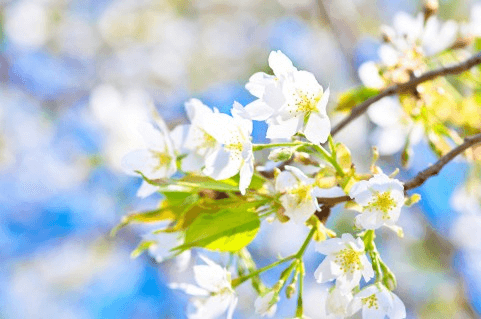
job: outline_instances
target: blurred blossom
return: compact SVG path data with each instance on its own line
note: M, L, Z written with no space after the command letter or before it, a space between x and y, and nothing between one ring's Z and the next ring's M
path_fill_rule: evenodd
M37 49L45 44L49 36L49 29L48 12L46 8L41 3L32 1L25 0L23 1L14 2L6 8L5 17L5 31L8 37L15 43L20 46L31 49Z
M140 123L149 121L149 112L153 103L150 97L145 91L141 90L130 89L123 94L113 86L107 84L103 84L95 88L91 93L89 106L93 116L104 130L106 138L104 152L108 162L114 169L121 170L121 158L131 150L143 145L143 141L137 129Z

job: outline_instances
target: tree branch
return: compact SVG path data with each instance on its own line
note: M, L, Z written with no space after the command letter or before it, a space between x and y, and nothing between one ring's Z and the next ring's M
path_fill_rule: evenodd
M458 74L468 70L474 66L481 63L481 52L478 53L465 61L448 67L444 67L436 70L429 71L418 77L414 77L409 81L404 83L393 85L380 92L379 94L370 98L354 107L349 115L340 122L332 129L331 133L332 137L336 134L352 121L364 113L370 105L380 100L385 97L412 90L416 88L416 86L424 82L432 80L438 77L453 74Z
M481 142L481 133L465 138L464 142L439 159L435 164L430 166L424 170L418 173L415 177L408 181L404 183L404 191L409 190L420 186L429 178L438 174L444 166L456 157L467 149ZM351 200L351 198L348 195L330 198L318 198L318 202L329 207L330 208L335 205L344 202Z
M458 146L442 157L433 165L420 172L412 179L404 183L404 189L409 190L420 186L429 178L438 174L443 167L457 156L463 152L467 149L481 142L481 133L476 135L465 138L464 143Z

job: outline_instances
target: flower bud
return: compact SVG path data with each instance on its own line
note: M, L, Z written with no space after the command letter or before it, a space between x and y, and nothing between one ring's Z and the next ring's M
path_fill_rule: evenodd
M381 31L381 36L383 41L387 43L391 43L395 37L395 32L391 27L384 25L380 27Z
M473 35L465 35L467 36L459 37L456 40L449 49L461 49L467 47L473 43L475 38L474 37Z
M424 3L423 10L424 16L424 20L426 21L432 16L436 14L439 8L439 4L438 0L425 0Z
M296 284L294 283L289 284L286 288L285 292L286 294L286 296L289 300L296 292Z
M278 148L274 150L269 154L268 159L273 161L275 162L286 161L290 159L292 157L293 153L293 149L288 147L281 147L283 148Z

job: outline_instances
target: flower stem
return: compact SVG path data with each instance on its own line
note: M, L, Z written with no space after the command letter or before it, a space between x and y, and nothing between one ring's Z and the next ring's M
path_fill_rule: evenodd
M271 148L280 147L282 147L299 146L303 144L300 142L287 142L285 143L280 143L262 144L253 144L253 151L258 151Z
M299 271L299 289L297 303L296 314L296 318L303 318L303 285L305 273L304 263L302 262L301 262L298 267Z
M302 257L306 249L314 235L316 231L316 227L312 227L308 235L303 244L297 253L296 252L295 258L300 259L302 259Z
M325 149L321 146L317 144L310 143L307 145L311 146L317 150L336 170L336 172L340 175L338 176L344 177L345 175L344 171L342 169L339 165L334 157Z
M292 255L287 257L286 257L277 261L273 263L250 273L244 276L232 280L232 287L234 288L241 284L247 280L264 272L290 260L297 258L297 255Z

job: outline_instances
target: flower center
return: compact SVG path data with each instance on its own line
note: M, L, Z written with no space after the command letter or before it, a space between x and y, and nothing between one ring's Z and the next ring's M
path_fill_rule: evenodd
M301 184L296 187L289 190L289 193L296 196L297 198L297 202L298 206L301 202L307 201L311 196L311 192L312 186L310 185L305 185Z
M371 211L375 209L382 211L384 214L383 218L388 219L391 217L387 215L396 205L396 203L394 199L391 195L391 194L390 190L386 192L376 192L375 191L373 200L369 202L365 209L367 209Z
M341 270L345 273L353 273L357 270L361 270L361 263L360 258L361 252L356 251L351 248L346 248L344 249L339 251L337 255L336 254L335 262L340 265Z
M151 151L153 157L158 160L158 164L155 166L155 170L158 170L168 165L172 161L172 157L168 154L163 152L153 151Z
M378 309L379 307L378 300L375 294L372 295L368 297L364 298L361 299L363 305L365 305L369 308L373 308Z
M321 97L321 94L308 93L298 89L293 95L293 102L289 104L291 110L290 113L301 113L308 114L312 112L317 111L317 105Z
M215 138L202 129L200 129L201 131L201 136L199 139L198 148L213 148L215 147L217 142Z

